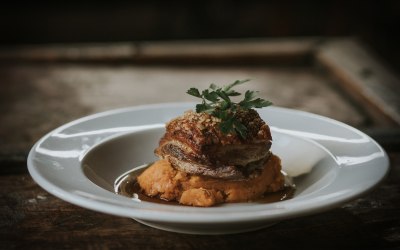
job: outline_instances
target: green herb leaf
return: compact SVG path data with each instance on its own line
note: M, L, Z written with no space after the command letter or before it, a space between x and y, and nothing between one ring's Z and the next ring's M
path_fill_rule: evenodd
M241 103L238 104L243 107L248 109L253 108L261 108L266 107L272 105L272 102L268 101L259 98L252 100L251 100Z
M207 89L202 92L202 96L207 100L213 102L218 102L219 100L219 96L215 91L211 91L211 92Z
M206 89L201 92L196 88L190 88L187 92L188 94L202 99L202 103L196 105L196 112L199 113L203 112L208 113L222 120L219 125L220 129L224 134L233 133L237 133L241 138L245 139L247 136L247 127L239 121L235 116L237 111L255 108L263 108L272 105L271 102L260 98L256 98L257 92L248 90L245 92L244 99L238 103L233 102L230 98L232 96L238 96L242 94L232 89L234 87L249 81L248 79L244 80L238 80L224 87L219 87L213 83Z
M224 120L223 119L219 125L220 129L221 129L222 133L227 134L233 130L234 128L233 123L234 125L234 120L233 118L229 118L231 119Z
M256 92L248 90L245 92L245 97L243 101L244 102L250 101L251 100L255 98L256 94Z
M198 89L196 88L190 88L186 93L193 96L201 98L201 95Z
M226 102L230 103L231 101L229 97L225 92L221 91L217 91L216 94L220 97Z
M210 113L213 111L213 107L210 105L206 103L201 103L203 104L197 104L196 107L196 112L199 113L203 112Z
M247 130L246 126L245 126L237 120L235 119L233 122L234 128L235 126L235 131L239 133L239 134L242 138L246 138L247 136Z

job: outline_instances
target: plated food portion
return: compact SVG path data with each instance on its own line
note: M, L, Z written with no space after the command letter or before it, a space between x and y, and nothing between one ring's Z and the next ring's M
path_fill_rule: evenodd
M369 136L358 130L335 120L306 112L273 106L257 110L260 115L270 126L273 139L270 151L281 158L283 170L293 179L296 186L293 198L279 202L269 201L284 199L286 190L270 193L251 202L232 203L206 208L181 205L176 201L165 201L156 196L152 197L145 195L137 183L135 177L148 167L143 163L151 163L157 160L153 151L159 147L159 142L165 133L165 119L172 119L183 114L194 107L194 103L163 103L150 105L113 110L85 117L59 127L39 140L31 150L28 157L28 169L33 179L49 193L72 204L103 213L132 218L146 225L165 230L184 233L207 234L222 234L252 231L282 220L321 212L339 206L362 195L376 187L389 170L389 159L383 149ZM115 194L116 183L126 187L130 198Z
M202 99L202 103L197 105L195 111L190 110L168 122L165 133L160 140L154 153L160 158L141 173L136 180L136 188L131 188L132 193L139 192L143 195L169 201L174 201L184 205L206 207L222 203L243 202L256 201L264 198L270 193L285 190L286 186L280 158L271 152L272 138L269 126L259 115L255 109L269 106L271 103L260 98L256 98L256 92L247 90L242 100L234 103L233 98L242 95L232 89L237 85L248 82L244 80L222 87L211 84L209 88L202 91L192 88L187 91L188 94ZM291 196L282 191L282 196L277 199L285 199Z

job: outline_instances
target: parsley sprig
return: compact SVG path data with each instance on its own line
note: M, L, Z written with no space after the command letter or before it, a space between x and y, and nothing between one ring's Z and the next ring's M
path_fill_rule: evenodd
M260 108L272 105L271 102L260 98L256 98L257 92L248 90L245 92L244 99L237 103L232 101L230 97L239 96L242 94L232 89L234 87L249 81L247 78L246 80L237 80L230 84L223 87L219 87L212 83L209 88L200 92L197 88L191 88L186 92L188 94L202 99L202 103L196 105L196 112L198 113L205 112L221 119L219 126L222 132L226 134L234 132L240 135L244 140L247 136L247 128L235 115L240 110L248 110L254 108Z

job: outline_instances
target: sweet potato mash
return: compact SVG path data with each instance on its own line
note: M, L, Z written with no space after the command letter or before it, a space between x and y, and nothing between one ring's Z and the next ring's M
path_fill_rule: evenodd
M284 182L284 178L281 172L280 158L272 154L259 173L245 179L237 180L219 180L221 179L205 176L188 174L173 168L167 160L160 160L156 162L143 172L137 179L140 186L146 195L170 201L175 200L182 204L187 205L207 207L220 203L229 202L247 202L258 198L267 192L274 192L282 189Z

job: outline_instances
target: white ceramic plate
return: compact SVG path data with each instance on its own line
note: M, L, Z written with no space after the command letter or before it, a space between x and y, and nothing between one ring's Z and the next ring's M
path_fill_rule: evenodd
M293 199L268 204L248 203L227 204L209 208L190 207L140 202L113 193L115 180L122 174L135 167L156 160L153 152L164 129L164 123L173 118L194 107L193 103L169 103L121 109L93 115L69 123L49 133L35 144L28 157L28 168L31 175L38 184L50 193L68 202L97 211L120 216L130 217L142 223L156 228L183 233L210 234L234 233L254 230L282 220L323 211L340 205L365 193L378 184L386 174L389 167L387 155L377 143L365 134L351 127L337 121L310 113L275 107L270 107L259 110L260 115L271 127L273 139L272 151L282 158L283 167L294 179L297 189Z

